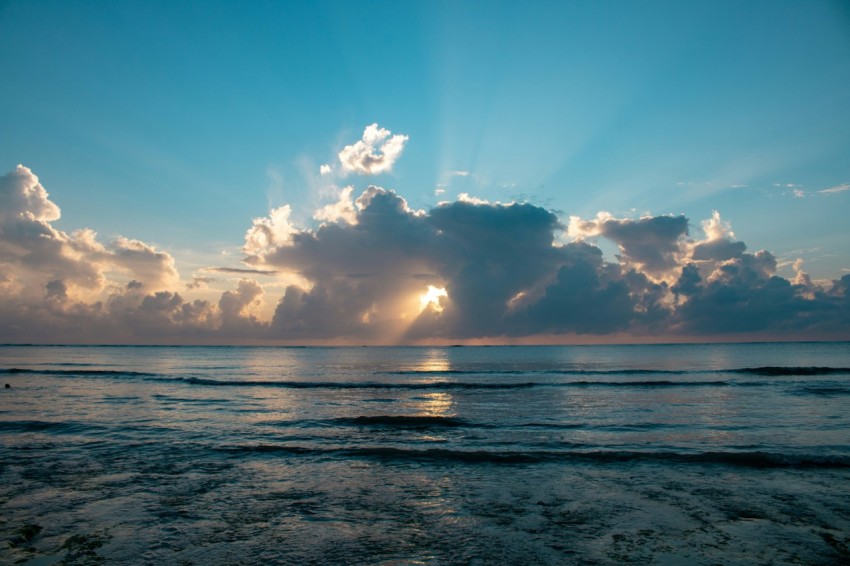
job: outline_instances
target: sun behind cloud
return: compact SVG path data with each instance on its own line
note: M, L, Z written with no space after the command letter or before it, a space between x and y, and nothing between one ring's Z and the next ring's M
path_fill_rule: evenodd
M428 308L429 308L438 313L443 312L443 307L440 303L440 298L448 296L445 288L429 285L426 292L420 295L420 313Z

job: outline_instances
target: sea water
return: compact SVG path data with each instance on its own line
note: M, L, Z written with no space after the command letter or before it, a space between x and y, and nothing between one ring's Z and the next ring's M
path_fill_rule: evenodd
M0 406L0 563L215 564L420 564L599 564L624 562L693 564L846 563L850 558L850 343L432 348L76 347L0 346Z

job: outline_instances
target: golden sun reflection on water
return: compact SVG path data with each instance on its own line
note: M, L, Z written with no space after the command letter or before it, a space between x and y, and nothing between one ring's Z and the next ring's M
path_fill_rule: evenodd
M445 349L427 349L423 355L411 369L421 373L422 380L430 382L447 380L447 376L443 372L449 372L452 368ZM413 399L415 406L420 414L431 416L448 416L454 414L455 408L455 401L453 395L449 392L438 392L424 392Z
M435 348L426 350L423 357L417 361L415 365L411 369L418 372L429 373L449 372L452 368L445 350Z
M450 392L432 392L415 397L414 405L419 414L426 416L449 416L455 414L454 405L454 399Z

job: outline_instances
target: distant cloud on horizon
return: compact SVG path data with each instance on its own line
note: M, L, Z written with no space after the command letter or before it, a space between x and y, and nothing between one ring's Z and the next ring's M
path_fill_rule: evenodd
M248 225L243 246L245 267L212 267L201 270L245 276L211 300L207 276L182 280L173 256L147 243L122 236L103 244L89 228L66 233L52 226L61 214L32 170L20 165L0 180L0 342L157 342L166 343L332 341L359 343L399 343L456 340L505 340L538 336L563 336L565 340L607 336L712 338L718 336L758 336L762 338L850 337L850 273L825 284L814 283L802 269L802 260L785 264L796 272L793 281L776 275L778 259L768 251L750 252L716 210L701 226L701 237L691 236L691 223L685 215L618 218L604 212L588 220L572 215L566 224L553 212L529 203L494 203L466 195L426 210L415 210L397 192L372 185L355 198L353 186L337 190L337 200L314 211L315 227L295 226L289 204L279 207ZM603 238L618 247L616 261L606 260L596 242ZM360 142L386 140L391 133L376 126ZM270 300L276 303L273 315L263 317L261 305ZM283 284L285 274L298 274L298 284ZM251 275L275 276L276 281L257 282Z
M275 275L279 271L244 268L222 267L207 267L202 270L208 272L225 273L242 274L265 275Z

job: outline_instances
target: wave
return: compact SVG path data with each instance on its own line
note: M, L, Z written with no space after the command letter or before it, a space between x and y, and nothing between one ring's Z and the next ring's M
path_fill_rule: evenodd
M377 375L470 375L487 374L510 375L519 374L540 373L533 370L528 371L526 370L469 370L447 369L445 370L389 370L373 372Z
M717 370L731 373L748 374L762 376L814 376L844 374L850 374L850 368L833 367L807 366L782 367L780 366L764 366L762 367L742 368L731 370Z
M461 382L443 381L421 382L333 382L275 381L228 381L199 378L174 378L175 381L182 381L190 384L217 387L265 387L293 389L372 389L385 390L390 389L413 390L511 390L515 389L576 387L580 388L595 387L699 387L712 386L717 387L739 385L729 381L671 381L667 380L645 381L584 381L562 382L517 382L509 383L487 382Z
M587 462L609 464L637 462L680 464L722 465L761 468L850 468L850 456L841 455L798 454L758 451L734 452L730 451L702 452L660 452L613 450L536 451L505 451L433 449L411 449L391 447L323 448L298 446L260 444L220 447L221 451L234 454L254 453L310 456L322 458L345 458L379 460L389 462L402 462L514 464Z
M405 429L406 428L458 428L462 427L483 428L489 428L491 425L478 424L456 417L452 417L425 415L372 415L368 416L344 417L323 420L299 419L291 420L269 421L258 423L262 425L299 428L306 427L380 427Z
M401 383L395 382L386 383L380 382L334 382L318 381L314 382L304 381L228 381L199 378L175 378L176 381L181 381L195 385L230 387L274 387L292 389L408 389L412 390L451 389L524 389L548 384L531 382L517 383L471 383L442 381L438 382Z
M668 429L679 429L691 427L718 430L740 430L751 427L738 425L714 426L686 425L675 423L653 422L642 422L611 424L603 424L591 422L542 422L538 421L526 422L505 422L500 424L489 422L477 422L457 417L426 415L371 415L367 416L347 417L324 419L292 419L261 421L256 425L286 428L314 428L359 427L394 429L470 428L506 430L519 429L566 430L599 430L621 432Z
M223 380L193 376L189 377L169 375L151 372L108 369L91 369L77 366L69 369L0 368L0 375L35 375L95 377L135 378L185 383L191 385L233 387L276 387L292 389L397 389L420 390L480 390L527 389L537 387L696 387L759 386L767 383L756 381L731 381L719 379L697 380L648 379L627 381L587 380L560 382L536 381L507 382L491 381L463 382L443 380L426 382L334 381L244 380ZM670 370L626 369L602 370L435 370L407 370L376 372L381 374L430 376L471 375L491 376L508 375L639 376L652 376L743 375L764 377L850 375L850 368L811 366L762 366L732 369L692 370L675 371Z
M733 382L720 380L712 381L681 381L659 380L646 380L642 381L579 381L554 384L558 386L575 387L679 387L717 387L730 386L739 384Z
M574 387L581 388L604 387L718 387L734 385L756 385L756 383L736 383L722 380L702 381L647 380L635 381L592 381L588 380L563 382L530 381L516 382L479 382L439 381L417 382L343 381L252 380L223 380L200 377L181 377L148 372L107 370L63 369L51 369L39 370L23 368L0 369L0 374L20 374L89 377L138 378L160 382L172 382L198 386L219 387L255 387L297 389L354 389L383 390L513 390L537 388L551 388Z
M738 374L764 376L805 376L850 374L850 368L842 367L814 366L762 366L752 367L721 369L687 370L652 369L639 368L631 369L549 369L509 370L491 369L469 370L398 370L374 372L378 374L401 375L505 375L522 374L531 375L536 374L559 375L676 375L703 374Z
M512 375L523 374L566 375L650 375L679 374L690 373L687 371L635 369L593 370L581 369L539 369L519 370L509 369L503 370L497 369L463 370L447 369L449 370L392 370L375 372L375 374L400 375Z
M90 431L102 431L107 429L107 427L100 425L75 422L62 422L29 420L23 421L0 421L0 431L21 433L46 432L64 434L78 433Z
M452 417L421 415L378 415L376 416L361 416L350 418L342 418L334 419L335 423L342 425L369 426L382 427L413 428L449 427L451 428L477 426L461 418Z
M837 386L808 386L796 388L795 392L799 395L811 395L828 397L850 395L850 388Z
M540 388L583 388L606 387L643 388L714 387L741 386L745 387L765 385L761 382L737 382L720 380L700 381L647 380L637 381L591 381L549 382L456 382L452 381L408 382L305 381L277 380L219 380L195 377L172 377L154 373L99 370L95 371L63 370L51 370L45 371L12 369L5 372L10 373L39 374L75 376L139 377L159 382L173 382L199 386L216 387L247 387L297 389L380 390L510 390Z
M0 374L5 374L9 375L16 374L60 375L63 376L118 376L141 377L155 377L161 375L156 373L120 370L72 369L39 369L17 368L5 368L0 370Z

